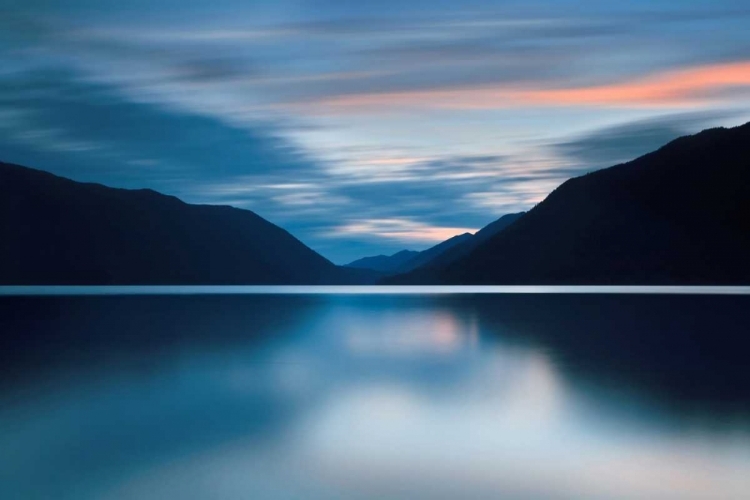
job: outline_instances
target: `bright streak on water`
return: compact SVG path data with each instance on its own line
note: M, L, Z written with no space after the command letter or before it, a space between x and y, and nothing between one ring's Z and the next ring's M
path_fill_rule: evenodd
M222 285L143 285L121 286L79 286L52 285L48 286L0 286L0 296L111 295L217 295L248 294L270 295L311 294L336 295L432 295L459 294L670 294L693 295L750 295L750 286L622 286L618 285L604 286L561 285L507 286L392 286L368 285L346 286L319 286L287 285L283 286L251 285L226 286Z

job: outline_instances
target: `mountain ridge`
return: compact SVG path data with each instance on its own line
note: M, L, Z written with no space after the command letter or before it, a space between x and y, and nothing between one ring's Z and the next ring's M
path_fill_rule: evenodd
M402 250L391 255L387 255L383 254L361 258L344 265L344 267L362 269L366 269L386 273L390 273L397 272L402 265L418 255L420 252L409 250Z
M114 188L95 183L82 183L33 168L0 162L0 268L0 284L347 284L371 281L376 278L366 273L340 268L308 247L288 232L251 211L223 205L193 205L174 197L151 190Z
M750 183L750 127L749 123L738 127L709 129L694 135L679 138L654 151L633 160L567 180L519 220L463 257L438 268L419 270L385 279L391 284L750 284L750 267L745 256L750 254L750 216Z
M396 274L407 273L421 267L431 266L448 262L466 254L477 245L488 238L504 229L526 212L520 212L504 215L488 224L473 234L468 232L453 236L427 249L418 252L403 250L391 255L381 255L362 258L352 262L346 266L370 269L386 273L392 275Z

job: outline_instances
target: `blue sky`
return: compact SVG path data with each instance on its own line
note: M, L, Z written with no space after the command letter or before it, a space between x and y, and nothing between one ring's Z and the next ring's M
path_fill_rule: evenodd
M335 262L342 263L370 254L425 248L452 235L482 227L503 214L528 209L568 177L635 157L679 135L718 125L736 125L750 119L750 5L734 1L462 1L226 1L0 0L0 160L41 168L76 179L124 187L150 187L193 202L228 204L247 208L284 227Z

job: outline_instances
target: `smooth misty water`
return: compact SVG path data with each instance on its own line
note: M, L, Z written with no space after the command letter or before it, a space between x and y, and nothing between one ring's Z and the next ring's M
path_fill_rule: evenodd
M565 294L363 295L356 294L7 296L0 298L0 497L4 499L464 499L750 499L750 375L747 368L750 327L750 296Z

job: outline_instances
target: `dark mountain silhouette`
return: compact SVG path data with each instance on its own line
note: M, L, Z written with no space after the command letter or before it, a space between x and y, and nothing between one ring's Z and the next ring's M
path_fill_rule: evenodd
M750 128L749 124L729 129L719 128L680 138L653 152L630 162L568 180L533 209L510 226L481 244L466 256L442 266L422 268L407 274L390 278L391 283L496 284L750 284Z
M473 238L472 233L464 233L452 237L419 253L412 258L401 265L397 270L399 273L407 272L417 268L428 264L435 259L439 257L452 249L460 247Z
M481 229L474 235L473 244L476 245L485 241L508 227L527 212L519 212L504 215Z
M398 272L401 266L408 261L417 256L420 252L408 250L403 250L391 255L380 255L362 258L345 265L348 268L367 269L385 273L393 273Z
M467 255L482 243L505 229L522 216L526 212L507 214L489 224L478 231L474 235L469 234L469 238L465 238L461 243L445 250L422 264L418 266L414 266L410 269L405 269L401 272L407 272L422 267L436 268L445 266Z
M41 171L0 162L0 284L330 284L339 284L372 281L377 277L373 273L338 267L306 246L286 231L249 211L226 206L192 205L154 191L116 189L97 184L80 183Z
M489 224L474 234L467 232L453 237L423 251L419 252L405 250L389 256L382 255L363 258L346 265L352 267L374 270L393 275L408 272L424 266L446 264L467 254L479 244L508 226L523 214L523 212L516 214L508 214Z

